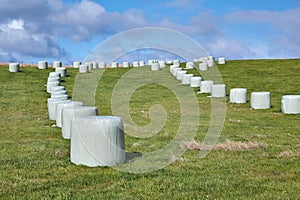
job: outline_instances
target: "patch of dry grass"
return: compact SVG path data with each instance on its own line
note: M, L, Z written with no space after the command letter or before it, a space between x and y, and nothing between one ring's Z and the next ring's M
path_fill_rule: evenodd
M195 141L190 142L186 142L183 146L185 148L191 150L211 150L209 149L216 150L237 151L239 151L248 150L266 148L267 146L267 145L263 143L253 142L248 142L232 141L228 140L223 143L219 143L214 146L203 145L198 143Z
M290 157L300 157L300 152L298 151L284 150L286 151L281 152L276 156L277 158Z

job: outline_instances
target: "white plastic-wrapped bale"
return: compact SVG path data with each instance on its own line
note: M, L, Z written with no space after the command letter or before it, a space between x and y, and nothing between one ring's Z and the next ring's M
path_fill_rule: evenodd
M214 84L213 86L212 84L212 89L211 96L215 98L219 98L226 97L226 85L224 84Z
M160 69L165 68L166 68L166 64L164 60L163 62L162 60L158 62L159 64Z
M118 62L112 62L111 67L112 68L118 68Z
M207 62L208 67L214 67L214 60L208 59Z
M98 63L96 62L92 62L92 67L93 69L97 69L98 67Z
M284 95L283 97L282 95L281 108L283 113L288 114L300 114L300 95Z
M82 117L74 118L72 122L71 142L70 157L71 162L78 165L83 165L92 167L101 166L112 166L121 163L125 162L125 140L124 133L123 122L122 118L113 116L88 116L86 117Z
M246 103L247 101L247 89L243 88L234 88L230 89L230 102L233 103L240 103L238 104Z
M139 61L139 66L141 67L145 66L145 61Z
M60 77L66 77L67 75L67 69L64 67L57 67L56 69L55 67L55 72L59 73L60 75Z
M151 64L151 70L154 71L159 71L160 70L160 66L159 63L155 62Z
M100 67L98 68L104 69L102 68L106 68L106 62L99 62L98 66Z
M207 62L203 62L199 63L199 70L202 71L207 71L208 70L208 66Z
M62 127L62 113L63 109L68 108L72 108L81 107L83 106L83 102L75 101L69 101L71 102L62 103L58 104L56 110L56 124L58 127Z
M51 89L50 93L54 92L61 91L65 90L66 92L65 87L66 86L53 86L55 87L51 87Z
M20 63L9 63L9 72L19 72L20 65L18 64Z
M46 61L38 61L38 67L37 65L38 69L48 69L48 62Z
M194 64L195 62L199 62L199 59L195 58L197 59L193 59Z
M53 64L53 68L57 68L62 67L62 62L60 61L54 61Z
M173 68L172 73L172 74L175 78L177 76L177 72L182 70L182 68L178 67L177 68Z
M60 77L60 74L59 74L55 72L50 72L49 75L49 77Z
M73 62L73 68L79 68L81 64L82 63L78 61L74 61L76 62Z
M183 76L188 72L184 70L181 71L178 71L176 75L176 79L179 80L181 80L182 82Z
M65 90L61 90L57 91L52 91L51 94L51 98L52 98L59 95L66 95L67 93L67 91Z
M200 93L211 93L212 91L212 87L214 83L214 81L210 80L204 80L206 81L202 81L200 85Z
M86 62L83 64L87 66L87 72L88 72L92 71L93 67L92 63L90 62Z
M123 62L123 68L129 68L130 64L129 62Z
M176 65L180 66L180 60L173 60L173 64Z
M179 68L179 66L173 65L171 65L169 69L171 74L173 73L174 68Z
M66 100L56 99L48 98L47 103L48 113L50 121L51 120L56 120L56 108L57 104L61 103L70 102L70 100Z
M182 84L185 85L190 85L191 81L191 79L193 76L193 74L185 74L183 75Z
M51 93L52 86L53 87L59 86L60 82L58 81L53 81L51 82L47 82L46 89L47 87L47 93Z
M133 61L133 67L139 67L139 61Z
M56 99L67 100L69 96L66 94L61 94L57 95L51 95L52 100L53 99Z
M87 64L82 64L84 65L80 65L79 68L79 72L82 73L88 73L89 72L89 68Z
M152 60L148 60L148 62L147 62L150 67L154 61Z
M98 115L98 109L95 107L83 106L79 106L81 107L67 107L62 110L62 137L66 139L71 139L72 121L75 117L90 116L94 116Z
M197 76L193 76L192 78L191 76L191 80L190 87L200 87L200 85L202 81L202 77Z
M173 61L172 60L168 60L167 59L166 64L171 65L173 65Z
M194 69L194 63L192 62L186 62L186 69Z
M47 84L51 82L56 82L57 80L60 84L61 78L58 76L51 76L47 78Z
M226 63L225 58L224 57L220 57L219 59L218 57L218 64L222 65Z
M270 92L252 92L251 95L251 108L256 109L267 109L271 107Z

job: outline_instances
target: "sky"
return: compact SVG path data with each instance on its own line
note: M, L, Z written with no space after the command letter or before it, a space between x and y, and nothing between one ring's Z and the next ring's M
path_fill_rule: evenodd
M211 55L215 57L223 57L230 59L300 58L300 0L253 0L249 1L241 0L28 0L24 1L16 0L0 0L0 62L34 63L40 60L52 61L59 60L68 65L74 61L84 61L88 54L99 44L109 38L121 32L137 28L150 27L156 27L165 28L181 32L197 42ZM151 55L151 59L169 57L168 52L154 51L150 52L140 49L137 53L131 53L125 59L136 59L143 54Z

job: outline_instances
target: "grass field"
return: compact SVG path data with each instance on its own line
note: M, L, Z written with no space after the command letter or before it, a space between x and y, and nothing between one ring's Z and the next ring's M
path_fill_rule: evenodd
M61 129L51 126L56 122L48 120L47 107L47 99L50 95L45 92L45 85L49 72L54 69L42 70L31 67L21 67L21 73L8 73L8 66L0 67L0 139L0 199L7 199L300 199L300 115L286 115L281 113L281 96L287 94L300 94L300 60L295 59L290 60L257 60L227 61L226 65L217 66L227 87L227 95L230 88L243 87L248 89L248 101L252 91L270 91L272 108L267 110L250 110L250 103L240 105L227 103L225 124L217 145L205 158L199 158L199 145L207 132L210 120L210 99L203 94L197 95L199 108L201 112L199 120L200 124L195 138L195 142L187 144L188 149L181 158L176 158L174 163L160 170L148 173L134 174L120 171L107 167L91 168L72 164L69 157L70 141L62 139ZM143 153L157 150L163 147L171 141L175 134L180 120L180 109L173 93L166 88L156 84L151 84L142 87L135 92L130 101L130 111L135 122L140 125L146 125L149 121L148 110L150 106L156 103L163 105L168 114L168 119L163 129L153 137L146 139L139 139L126 135L126 151ZM95 103L99 110L99 115L111 115L111 98L114 87L121 76L132 69L107 69L103 74L97 88ZM63 78L62 85L66 86L68 92L71 97L74 83L78 69L67 69L70 76ZM198 73L192 69L190 73Z

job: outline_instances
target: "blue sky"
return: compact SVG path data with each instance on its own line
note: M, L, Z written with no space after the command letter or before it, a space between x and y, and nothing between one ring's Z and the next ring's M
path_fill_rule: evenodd
M229 59L282 58L300 58L300 0L253 0L249 1L241 0L119 0L31 0L24 1L14 0L0 0L0 62L20 62L33 63L39 60L46 60L50 62L54 60L60 60L67 64L77 60L83 61L91 50L104 40L118 33L135 28L150 27L161 27L179 31L194 39L206 49L210 55L217 57L225 57ZM137 59L138 54L132 54L126 59ZM150 53L155 58L155 52ZM158 51L159 56L163 54ZM142 53L146 51L138 51Z

